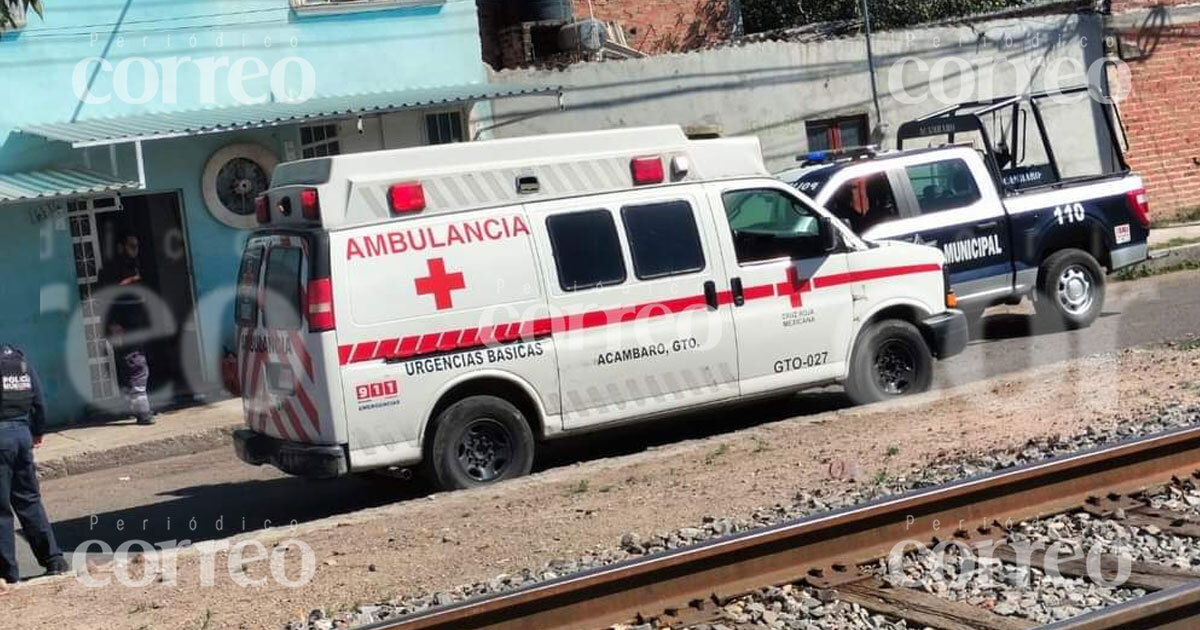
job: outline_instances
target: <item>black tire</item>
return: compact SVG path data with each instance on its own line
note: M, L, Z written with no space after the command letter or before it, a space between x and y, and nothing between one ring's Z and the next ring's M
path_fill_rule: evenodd
M845 386L847 395L855 405L867 404L927 391L931 385L933 373L933 358L928 344L914 325L906 321L893 319L875 322L859 335L852 352L848 378Z
M432 426L432 440L426 452L424 467L428 480L441 490L455 490L487 485L528 474L532 467L534 452L534 438L528 422L517 408L506 400L493 396L479 395L469 397L452 404L439 414Z
M1054 253L1044 261L1039 272L1038 294L1035 306L1038 318L1041 324L1053 330L1086 328L1096 320L1102 311L1106 292L1106 278L1103 269L1093 256L1079 249L1065 249Z

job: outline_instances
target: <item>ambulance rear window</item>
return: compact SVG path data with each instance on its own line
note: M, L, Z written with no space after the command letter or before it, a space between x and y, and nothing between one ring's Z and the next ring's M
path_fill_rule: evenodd
M264 251L262 247L248 247L244 254L239 273L235 309L235 319L238 324L246 326L253 326L257 324L257 301L258 283Z
M264 283L264 325L269 329L298 330L302 325L301 307L301 267L303 255L299 248L291 247L272 247L267 258L267 266Z

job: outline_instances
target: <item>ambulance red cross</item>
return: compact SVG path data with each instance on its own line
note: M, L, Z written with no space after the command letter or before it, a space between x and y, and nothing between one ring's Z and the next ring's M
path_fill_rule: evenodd
M528 473L538 444L554 438L707 407L718 407L838 382L857 404L924 392L930 385L934 360L960 353L967 340L966 323L947 284L942 252L918 244L865 242L804 195L768 175L756 139L688 140L677 126L546 136L317 158L280 165L256 208L260 227L247 242L239 279L236 310L246 426L235 433L235 448L243 461L313 478L419 465L437 486L449 489L484 485Z

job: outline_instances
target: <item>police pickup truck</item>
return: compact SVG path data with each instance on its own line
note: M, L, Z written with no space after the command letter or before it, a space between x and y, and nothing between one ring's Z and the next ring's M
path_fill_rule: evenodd
M1003 99L961 104L900 126L897 151L879 152L870 149L802 157L803 166L776 175L827 208L868 241L901 240L942 248L959 307L977 321L986 307L1032 297L1039 317L1054 327L1079 328L1088 326L1100 315L1105 295L1105 274L1147 259L1150 221L1146 193L1140 178L1129 172L1115 138L1119 127L1110 109L1095 106L1112 137L1111 151L1094 161L1107 164L1108 173L1071 177L1057 159L1043 113L1050 92ZM1037 126L1040 145L1029 141L1030 113ZM989 136L989 128L1001 130L996 145ZM923 143L929 146L905 150L905 144ZM938 145L929 140L949 138Z

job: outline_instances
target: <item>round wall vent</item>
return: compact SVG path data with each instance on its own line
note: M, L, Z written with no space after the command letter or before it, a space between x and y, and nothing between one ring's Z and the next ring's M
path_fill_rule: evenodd
M240 143L226 146L213 154L206 164L202 177L202 189L205 202L211 214L222 223L237 229L252 229L258 226L255 213L255 199L269 188L271 176L278 162L277 156L267 148L257 144Z

